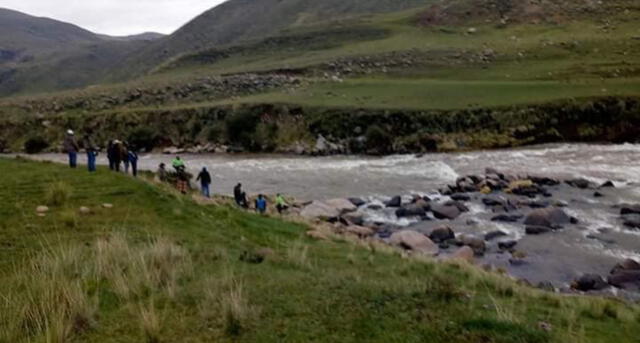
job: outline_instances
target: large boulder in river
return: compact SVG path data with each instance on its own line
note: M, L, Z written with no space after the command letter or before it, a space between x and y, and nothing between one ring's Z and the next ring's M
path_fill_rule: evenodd
M447 226L442 226L432 230L428 237L434 242L439 243L444 242L451 239L455 239L455 234L453 230L449 227Z
M624 204L620 206L620 214L622 215L635 214L640 214L640 205L636 204Z
M338 198L339 199L333 199L325 201L325 202L328 206L333 207L338 210L341 214L351 212L357 211L357 207L350 201L351 200Z
M636 290L640 289L640 263L630 259L628 259L618 264L612 269L611 274L608 278L608 283L613 286L619 288Z
M480 256L484 255L484 254L486 250L486 244L484 240L485 239L483 239L468 235L464 235L459 238L459 239L463 246L468 246L473 250L476 255Z
M633 270L640 270L640 263L634 260L630 259L626 259L626 260L620 263L619 263L611 270L611 274L614 274L620 271Z
M529 235L538 235L550 232L552 231L552 228L545 226L527 226L525 229L525 233Z
M582 291L601 290L609 286L603 278L602 276L595 274L585 274L579 278L572 284L572 288Z
M431 210L437 219L447 219L451 220L455 219L460 216L462 212L459 207L454 205L439 204L431 205Z
M388 207L401 207L402 203L402 199L401 196L394 196L393 198L386 202L385 201L385 206Z
M335 207L331 206L324 202L319 201L315 201L305 207L300 213L301 217L310 218L327 219L334 218L340 216L341 213L342 212Z
M357 207L360 207L365 205L366 203L367 202L360 198L358 198L353 197L348 199L351 203Z
M406 205L398 209L397 209L395 213L398 218L407 217L421 217L426 215L426 209L422 206L415 204L409 204L411 205Z
M404 230L393 233L390 238L389 241L392 245L399 246L417 253L432 256L439 254L439 247L424 235L418 232L410 230Z
M589 188L593 186L591 182L583 178L579 178L577 179L567 180L564 182L571 186L576 188L585 189Z
M350 213L343 214L341 217L349 223L355 225L363 225L364 223L364 214L359 212L348 212Z
M525 219L524 224L528 226L542 227L546 227L550 228L555 229L572 222L572 218L568 215L561 209L557 208L543 208L541 209L537 209L531 212Z
M467 246L463 246L451 255L451 259L458 260L460 260L473 264L475 260L475 253L471 247Z
M353 225L346 227L346 232L353 234L361 238L365 238L373 236L375 233L373 229L366 227L354 225Z
M608 283L613 286L619 288L628 289L632 289L636 290L640 289L640 270L627 270L623 271L619 271L613 274L608 277Z

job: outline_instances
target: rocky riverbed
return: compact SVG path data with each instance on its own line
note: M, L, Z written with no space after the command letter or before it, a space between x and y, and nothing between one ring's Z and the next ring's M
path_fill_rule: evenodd
M616 183L609 181L598 184L584 178L560 179L534 174L513 174L488 168L484 173L459 177L456 182L434 192L380 197L336 199L311 202L302 207L300 213L303 217L332 223L335 232L356 235L363 239L372 239L403 248L413 254L420 254L442 258L459 258L505 271L514 276L540 287L562 291L604 292L636 298L640 283L640 205L625 202L635 190L617 188Z

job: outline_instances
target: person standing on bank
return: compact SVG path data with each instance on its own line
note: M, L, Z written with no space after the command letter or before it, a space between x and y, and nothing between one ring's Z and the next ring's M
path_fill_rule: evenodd
M87 156L87 164L89 172L96 172L96 158L98 154L98 149L91 138L89 134L85 134L83 138L83 146L86 152Z
M75 134L72 130L68 130L64 142L63 147L69 158L69 165L72 169L77 167L77 154L79 150L79 147L75 138Z
M137 169L138 155L135 151L135 147L130 147L127 152L127 157L130 165L131 167L133 177L137 177Z
M197 177L196 181L200 181L201 185L202 195L207 198L210 198L210 185L212 181L210 173L207 171L206 167L203 167L202 170Z

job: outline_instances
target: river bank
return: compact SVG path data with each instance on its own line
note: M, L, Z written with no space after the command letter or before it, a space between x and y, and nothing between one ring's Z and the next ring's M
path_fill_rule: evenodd
M640 259L640 235L621 218L621 204L640 204L640 193L637 186L640 181L640 145L598 145L571 144L567 145L546 145L520 149L443 154L403 155L380 157L333 156L316 158L273 155L183 155L189 170L196 173L204 165L213 173L213 193L230 194L235 183L242 182L248 194L269 194L282 193L299 200L300 210L311 201L358 198L360 204L348 214L358 225L370 229L375 239L386 240L395 232L409 230L428 235L435 229L446 226L458 236L467 235L484 243L485 253L476 257L478 264L488 264L535 284L542 282L560 289L569 289L571 283L585 274L607 275L614 266L628 258ZM502 188L493 190L501 201L514 204L510 211L499 210L485 203L487 195L474 188L462 196L452 194L447 187L469 175L485 178L483 172L489 166L500 173L525 180L532 175L560 181L553 185L544 185L551 197L539 192L531 197L504 193ZM560 208L570 217L578 219L576 224L569 223L564 230L546 230L540 235L527 234L526 216L538 208ZM431 204L444 204L457 198L463 210L453 218L436 218L428 206L417 215L398 215L399 207L387 207L387 203L397 197L401 198L400 207L410 206L417 196L424 197ZM153 171L160 162L169 162L172 156L160 154L142 155L140 162L141 169ZM64 162L65 155L33 155L36 159ZM458 242L452 241L438 254L446 256L456 251ZM573 187L564 180L584 179L587 188ZM514 250L499 248L516 242ZM611 180L612 188L597 188Z
M36 111L36 105L8 105L0 108L0 152L57 152L65 131L70 128L81 134L92 133L94 141L103 145L115 138L127 141L141 150L167 149L175 151L278 153L319 156L334 155L385 155L415 153L468 151L483 149L509 148L551 143L572 142L594 143L599 142L636 142L640 132L640 101L635 97L594 97L549 102L549 103L449 110L436 110L314 107L283 103L236 104L232 105L221 104L160 108L132 108L98 111L84 109L82 102L47 110L52 112Z

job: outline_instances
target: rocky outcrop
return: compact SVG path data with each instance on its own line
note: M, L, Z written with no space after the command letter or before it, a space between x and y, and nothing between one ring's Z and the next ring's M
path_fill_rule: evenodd
M579 278L572 284L572 288L581 291L591 291L600 290L604 289L608 287L608 283L604 279L602 276L595 274L585 274Z
M453 230L449 227L447 226L442 226L432 230L429 235L429 237L433 242L438 243L445 242L449 240L455 239L455 234Z
M524 224L530 227L537 227L553 229L561 228L564 225L570 224L572 221L571 217L565 213L562 209L556 208L545 208L541 209L537 209L530 213L525 219Z
M404 230L393 233L388 241L393 245L398 246L416 253L431 256L436 256L439 252L439 247L424 235L418 232L410 230Z

